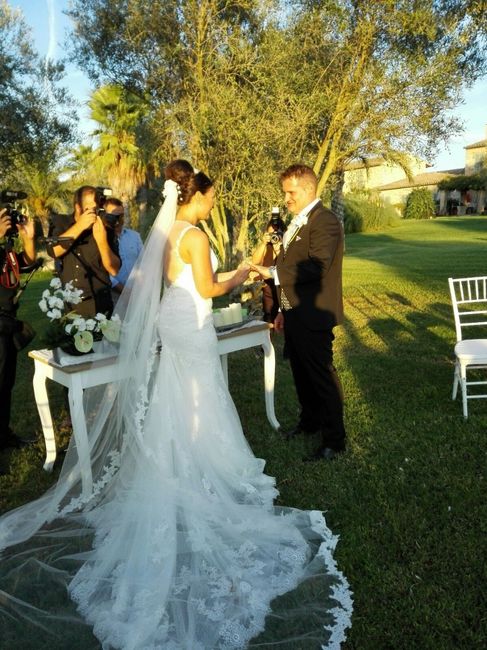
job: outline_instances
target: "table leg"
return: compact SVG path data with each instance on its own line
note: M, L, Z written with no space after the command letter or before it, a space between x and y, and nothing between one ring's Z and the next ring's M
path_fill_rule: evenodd
M43 469L48 472L52 471L53 466L56 458L56 445L53 424L49 404L46 386L46 376L43 371L42 364L36 361L35 364L35 370L33 380L33 386L34 394L44 436L46 451L46 457Z
M90 459L90 453L87 430L83 406L83 390L80 378L75 373L71 377L71 383L68 394L73 431L78 455L82 485L82 493L83 497L88 498L92 495L93 483Z
M280 425L276 417L274 407L274 395L275 373L275 353L274 348L271 342L269 332L266 332L262 343L262 347L264 351L264 374L265 396L266 412L268 420L274 429L279 429Z
M225 381L227 386L227 388L229 383L228 376L228 354L222 354L221 356L220 354L221 363Z

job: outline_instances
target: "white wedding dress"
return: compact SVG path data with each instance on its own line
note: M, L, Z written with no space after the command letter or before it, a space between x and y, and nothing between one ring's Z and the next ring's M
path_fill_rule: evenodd
M254 456L244 436L237 412L226 386L220 362L210 300L202 299L195 286L191 266L185 264L176 280L165 288L155 322L161 343L160 349L153 347L150 361L154 371L139 397L135 421L143 447L123 441L111 467L95 485L96 500L85 509L80 499L59 511L73 525L93 532L88 546L76 553L63 554L71 569L62 568L70 597L104 649L137 650L216 650L258 647L309 649L323 647L338 648L350 623L351 599L346 579L338 570L331 554L337 541L327 527L321 512L274 507L276 492L274 479L264 474L264 461Z

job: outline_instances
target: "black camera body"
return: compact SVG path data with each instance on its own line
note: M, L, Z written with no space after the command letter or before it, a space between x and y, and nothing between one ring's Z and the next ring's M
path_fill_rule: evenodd
M284 233L281 229L281 223L280 212L279 207L273 207L271 213L270 225L274 230L274 232L270 234L270 243L275 244L282 242Z
M1 207L6 209L5 215L10 217L11 222L11 226L5 234L6 238L9 239L18 236L18 231L16 226L25 224L29 218L20 212L16 207L15 203L18 201L25 200L28 196L25 192L10 190L2 190L0 194L0 201Z
M108 198L112 197L113 193L111 188L103 187L96 187L95 197L96 207L96 213L102 220L105 226L105 227L113 229L116 225L119 219L119 215L114 215L106 212L105 205Z

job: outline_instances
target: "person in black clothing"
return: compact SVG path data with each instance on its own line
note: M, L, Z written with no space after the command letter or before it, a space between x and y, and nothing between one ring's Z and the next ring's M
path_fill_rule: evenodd
M283 220L279 217L275 218L273 216L269 221L266 227L265 233L261 242L252 255L252 263L267 267L274 266L282 244L282 235L286 230L286 226ZM278 313L279 307L279 302L276 285L272 277L264 280L262 292L262 305L264 314L263 318L265 322L273 323Z
M48 252L56 261L56 267L62 283L72 282L77 289L83 290L83 301L72 308L84 318L94 317L98 312L110 316L113 310L110 276L118 273L121 264L118 252L118 243L114 229L106 226L97 214L96 189L90 186L83 186L76 191L74 197L74 213L69 221L62 215L56 215L51 225L49 236L54 239L61 237L62 241L51 243L47 248Z
M284 333L286 350L289 358L301 410L300 419L286 435L291 438L301 433L321 432L321 444L305 461L331 460L346 449L346 435L343 418L343 394L341 384L333 362L333 328L343 322L342 277L342 265L344 246L343 227L335 213L324 207L317 195L317 179L313 169L305 165L291 165L281 174L280 178L287 208L294 216L283 238L283 244L274 267L251 265L264 279L272 277L279 287L281 308L274 322L275 331Z
M20 274L25 266L32 265L36 258L34 238L34 222L30 220L23 224L17 226L23 247L23 252L20 256L14 252L8 242L0 245L0 450L12 447L19 447L27 443L12 432L10 428L11 402L11 396L15 381L16 373L17 350L14 344L14 337L15 327L18 322L15 318L17 307L14 299L20 285ZM12 227L10 217L6 215L6 209L1 209L0 214L0 241Z

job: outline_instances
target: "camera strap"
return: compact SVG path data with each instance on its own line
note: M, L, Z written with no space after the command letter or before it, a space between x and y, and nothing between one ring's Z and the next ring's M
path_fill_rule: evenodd
M2 261L0 276L0 284L7 289L16 289L20 283L20 269L18 259L14 251L10 250L6 250L4 259Z

